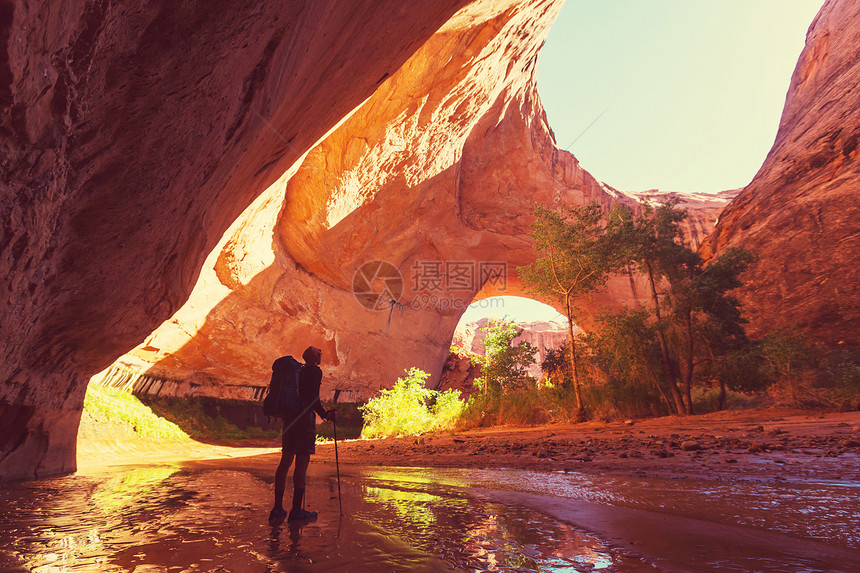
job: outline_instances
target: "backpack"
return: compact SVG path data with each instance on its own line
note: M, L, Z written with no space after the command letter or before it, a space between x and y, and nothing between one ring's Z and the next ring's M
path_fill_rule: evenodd
M273 373L267 393L263 401L263 411L266 416L273 417L280 417L286 420L291 420L297 417L299 410L298 384L302 365L291 356L285 356L276 360L272 366Z

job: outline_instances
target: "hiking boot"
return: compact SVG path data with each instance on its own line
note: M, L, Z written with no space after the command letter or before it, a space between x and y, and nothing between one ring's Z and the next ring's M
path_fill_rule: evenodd
M318 513L314 511L307 511L303 509L295 510L297 509L292 509L289 514L288 521L292 522L295 521L311 521L317 519Z
M286 510L282 508L273 508L270 513L268 520L270 524L275 525L282 523L287 516Z

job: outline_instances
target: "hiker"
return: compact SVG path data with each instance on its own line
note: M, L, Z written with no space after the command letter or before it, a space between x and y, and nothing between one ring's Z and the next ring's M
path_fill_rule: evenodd
M304 352L302 357L305 363L301 368L298 385L299 407L299 416L294 420L284 419L284 428L282 432L282 456L275 475L275 497L274 506L270 513L269 522L280 523L286 516L289 521L316 519L317 512L305 511L302 506L305 490L306 473L311 454L315 453L316 426L315 414L319 415L323 420L336 421L336 413L334 409L326 411L321 404L319 397L322 375L320 367L322 351L310 345ZM288 518L283 505L287 474L294 457L296 462L293 477L294 491L292 505ZM295 363L291 357L282 357L273 362L273 378L283 376L289 361Z

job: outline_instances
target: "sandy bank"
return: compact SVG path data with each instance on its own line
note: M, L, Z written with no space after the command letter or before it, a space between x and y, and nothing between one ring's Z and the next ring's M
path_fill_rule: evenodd
M473 467L477 468L506 467L552 471L561 470L587 473L679 478L685 477L724 480L753 479L786 480L834 480L860 483L860 412L825 414L783 409L720 412L688 417L674 416L630 422L592 422L568 425L552 425L530 428L491 428L452 434L397 439L341 441L337 446L341 464L373 464L396 466ZM316 460L335 461L333 444L318 445Z
M81 421L77 443L77 464L79 469L116 465L159 463L209 459L230 458L250 456L278 451L271 440L248 440L241 442L205 443L191 439L175 440L164 440L144 437L136 433L128 425L101 421L97 422L85 415Z
M502 427L419 437L366 440L342 440L337 444L340 464L482 468L504 467L550 471L560 470L590 474L729 480L827 480L860 483L860 412L820 413L782 409L719 412L687 417L676 416L625 422L593 422L525 428ZM237 457L277 452L278 439L259 439L230 442L204 443L192 440L162 441L140 437L125 426L94 422L83 419L78 441L78 467L120 464ZM334 444L318 444L315 462L335 462Z

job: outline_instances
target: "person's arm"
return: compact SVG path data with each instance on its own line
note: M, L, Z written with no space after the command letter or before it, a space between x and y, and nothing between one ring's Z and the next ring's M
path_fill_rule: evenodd
M322 405L319 396L319 390L321 386L322 371L317 367L310 372L309 381L313 388L315 396L313 400L313 410L324 420L329 420L329 412L326 411Z

